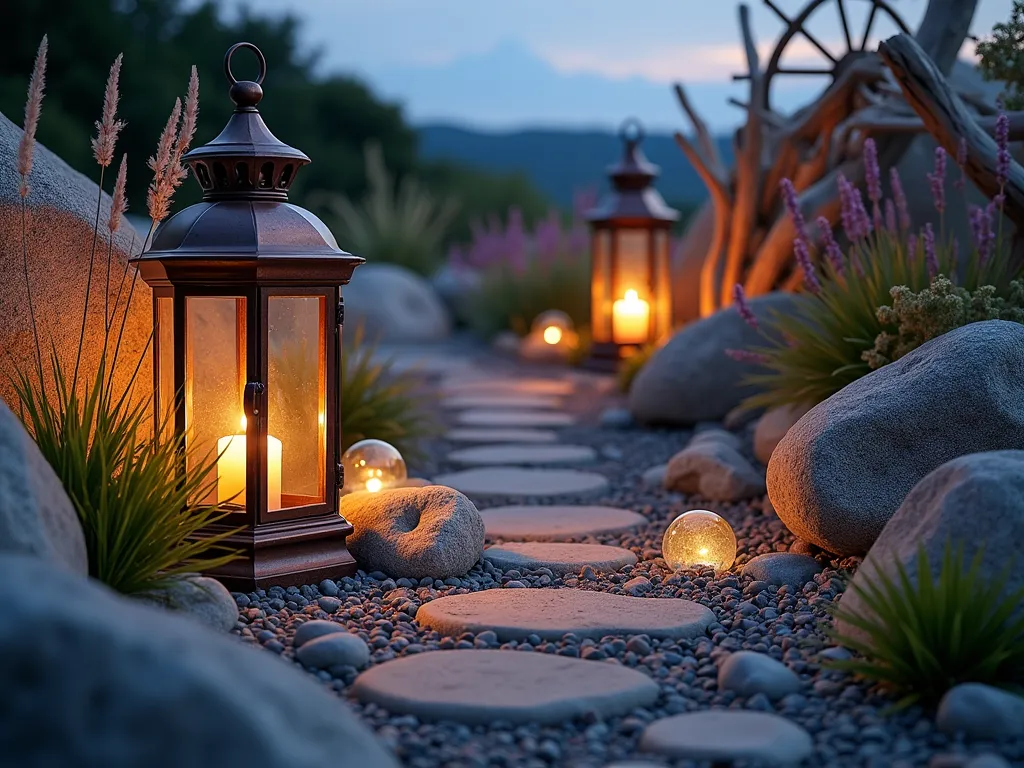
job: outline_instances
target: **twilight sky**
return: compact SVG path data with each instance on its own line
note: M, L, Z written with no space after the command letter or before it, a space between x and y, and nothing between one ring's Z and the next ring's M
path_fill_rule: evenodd
M683 81L702 115L717 130L738 124L741 112L725 102L729 96L743 97L744 85L731 83L730 76L745 69L738 33L736 0L427 0L244 0L247 6L264 14L291 12L302 18L305 41L323 50L323 69L357 74L382 96L401 103L412 123L446 122L493 129L545 126L613 127L633 113L653 129L668 130L683 125L670 85ZM827 0L810 18L808 26L817 39L835 53L846 49L835 0ZM802 105L822 87L822 80L785 76L773 84L773 104L782 109ZM764 64L771 54L783 24L760 0L750 0L754 32ZM982 35L1009 16L1011 0L980 0L972 31ZM783 62L791 66L819 67L825 60L807 40L798 37L787 47ZM856 43L867 18L868 0L843 0ZM889 0L912 29L916 27L928 0ZM888 17L879 13L870 47L897 30ZM776 4L792 17L811 0L776 0ZM237 0L224 0L225 9L237 6ZM973 45L967 43L964 54L973 54Z

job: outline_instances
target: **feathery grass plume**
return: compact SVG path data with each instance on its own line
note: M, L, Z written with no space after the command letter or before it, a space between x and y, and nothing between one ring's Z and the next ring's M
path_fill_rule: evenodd
M171 165L182 109L181 98L176 98L172 111L159 138L156 152L146 163L153 172L154 176L147 192L147 205L151 220L150 235L157 224L167 217L174 188L169 179L171 173ZM144 248L148 245L148 238Z
M102 117L101 121L96 122L97 134L91 141L91 145L95 159L102 168L108 167L113 161L116 142L118 135L125 126L125 122L117 119L116 114L119 98L118 84L123 54L119 54L112 64L106 85L104 96Z
M38 48L28 89L22 138L19 145L17 170L21 178L19 193L24 200L29 194L28 178L32 169L36 135L45 87L45 74L48 45L48 37L44 35Z
M112 196L111 208L108 223L108 251L107 255L104 300L104 318L105 328L109 331L111 320L109 302L111 264L113 256L113 245L114 237L120 226L122 217L127 208L125 192L127 163L126 155L122 155L121 161L118 171Z
M192 66L184 104L181 124L175 144L174 153L171 161L173 174L173 188L177 188L187 177L188 171L187 166L182 163L183 156L187 153L195 134L199 108L199 81L196 67Z

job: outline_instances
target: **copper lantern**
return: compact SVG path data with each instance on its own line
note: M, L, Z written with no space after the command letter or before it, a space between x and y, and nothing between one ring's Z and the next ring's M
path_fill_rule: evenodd
M220 503L232 511L215 529L242 529L225 542L243 556L213 573L232 589L247 590L275 584L285 586L311 583L352 573L356 566L344 543L352 528L338 512L338 490L341 486L340 369L344 305L341 290L363 259L341 250L325 224L308 211L288 202L288 191L308 156L278 140L268 129L258 110L267 62L251 43L239 43L227 51L224 64L235 109L221 135L184 156L204 193L202 201L175 214L156 229L151 247L135 260L143 279L153 289L155 332L155 402L158 421L183 438L188 449L182 472L196 472L202 462L216 462L216 484L200 502ZM259 58L260 74L255 82L235 80L229 62L239 48L248 48ZM168 424L161 416L173 412Z
M596 368L614 369L619 360L642 346L659 339L671 329L670 231L680 214L667 205L652 184L659 172L658 167L647 161L640 147L643 137L642 126L636 119L628 119L619 130L624 149L621 161L609 168L610 192L588 215L592 230L591 269L591 319L592 345L590 364Z

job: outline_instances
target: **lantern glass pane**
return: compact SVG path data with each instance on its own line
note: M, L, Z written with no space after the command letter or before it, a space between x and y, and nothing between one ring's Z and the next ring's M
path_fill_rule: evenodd
M592 246L591 307L591 328L593 341L599 343L612 341L611 317L612 300L610 239L611 233L606 229L594 230Z
M274 493L270 493L272 510L322 503L325 499L326 419L326 393L325 296L269 296L268 301L268 432L271 445L274 439L280 441L281 462L279 504L274 506Z
M246 300L242 297L186 297L186 356L185 379L186 433L189 445L188 470L193 471L204 465L217 464L217 484L200 502L245 505L246 445L243 399L246 369Z
M616 234L617 238L616 258L613 272L615 277L614 296L616 300L625 298L627 291L636 291L639 299L650 302L652 298L651 293L649 230L636 228L619 229Z
M157 384L157 422L162 428L162 437L166 438L173 434L175 419L173 411L175 390L174 381L174 339L173 298L166 296L156 297L156 325L155 334L156 344L155 357L157 368L156 376Z

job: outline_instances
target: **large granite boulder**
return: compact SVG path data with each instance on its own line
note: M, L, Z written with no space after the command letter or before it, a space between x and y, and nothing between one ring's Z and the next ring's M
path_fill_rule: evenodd
M689 425L701 421L720 421L744 399L757 391L743 381L757 369L751 364L734 360L725 353L729 349L744 349L764 343L763 336L746 324L735 308L728 308L683 327L664 345L657 350L634 378L629 395L629 410L638 421L649 424ZM794 303L792 294L773 293L751 299L751 307L756 316L765 320L773 313L784 313Z
M447 337L451 329L451 322L447 309L429 281L406 268L393 264L379 263L360 266L355 272L350 284L344 291L346 307L345 327L353 330L362 325L368 337L385 342L413 342L436 341Z
M59 357L72 367L78 350L99 188L92 180L74 170L46 148L37 143L27 202L27 238L32 299L44 356L49 351L51 338ZM22 216L16 158L23 131L0 113L0 345L13 365L30 373L35 362L35 349L22 260ZM134 269L124 270L129 253L139 254L145 237L124 220L113 241L109 294L106 283L107 229L111 199L104 193L100 208L100 227L82 358L83 369L90 375L97 369L105 334L103 319L105 294L112 307L123 281L122 307L131 287ZM132 299L123 336L116 382L124 385L149 342L153 327L151 291L139 280ZM9 377L0 375L0 397L9 403L17 402ZM138 381L151 382L150 354L145 355ZM128 183L143 185L146 181L137 179Z
M56 567L83 576L88 575L88 562L84 534L75 509L63 488L61 481L18 419L4 403L0 401L0 552L29 554L38 557L50 568Z
M354 526L354 533L347 538L348 548L359 564L366 571L378 570L394 577L443 579L465 575L482 556L485 532L483 519L472 501L454 489L439 485L419 488L395 488L376 493L362 492L348 494L342 498L340 513Z
M397 768L398 764L344 704L315 680L278 657L202 628L195 623L117 596L99 584L49 568L40 560L23 556L0 556L0 582L5 585L4 621L0 625L0 679L4 680L4 715L0 720L0 752L9 766L75 766L79 768L142 766L149 768L219 768L230 765L265 765L283 768L316 768L340 764L372 768Z
M962 545L965 562L970 563L978 550L982 549L980 578L987 584L1000 577L1008 566L1019 561L1021 544L1024 540L1024 451L1016 450L969 454L949 461L930 473L913 488L881 533L841 599L842 611L868 617L872 616L856 587L864 588L870 583L878 584L880 573L898 583L897 564L902 564L911 582L916 584L919 546L924 547L933 578L939 574L947 542L955 548ZM1004 596L1024 588L1024 569L1015 566L1009 570ZM864 633L840 619L836 627L847 636L864 640ZM1024 615L1024 605L1020 605L1017 616Z
M904 357L856 381L809 411L790 429L772 454L767 473L768 495L778 515L795 535L839 556L866 554L910 491L927 474L957 456L993 450L1024 449L1024 325L1002 321L988 321L965 326L928 342Z

